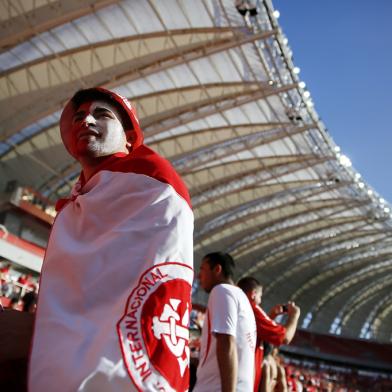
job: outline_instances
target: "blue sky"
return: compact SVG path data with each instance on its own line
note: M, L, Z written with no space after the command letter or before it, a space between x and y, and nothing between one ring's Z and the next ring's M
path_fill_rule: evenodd
M311 93L316 109L336 143L341 147L343 153L349 157L366 182L370 184L388 202L392 203L392 24L392 0L367 1L363 0L330 0L326 1L304 0L273 0L274 8L280 11L279 22L289 41L294 57L294 62L301 70L300 76Z

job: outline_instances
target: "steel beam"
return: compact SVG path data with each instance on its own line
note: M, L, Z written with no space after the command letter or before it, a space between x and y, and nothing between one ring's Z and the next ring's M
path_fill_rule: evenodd
M391 250L385 253L378 253L375 255L364 257L356 257L350 262L327 269L306 284L300 287L292 296L293 300L297 300L305 291L309 291L316 286L320 287L321 282L331 276L344 273L345 277L337 282L331 287L329 288L327 293L318 300L312 307L312 312L316 311L332 298L340 291L344 290L359 281L375 275L380 271L385 272L392 270L392 245Z
M38 34L49 30L57 26L61 25L88 14L95 12L100 9L119 2L121 0L64 0L62 1L53 1L45 5L41 6L9 19L4 20L0 22L0 51L4 51L9 49L13 46L23 42Z
M14 109L9 111L5 116L1 118L2 123L0 129L1 141L5 140L26 126L61 108L66 100L77 90L86 86L104 86L108 88L113 88L139 78L194 60L227 50L251 42L256 39L262 39L272 35L276 32L269 32L256 35L214 39L207 42L190 44L182 47L165 50L121 63L93 73L83 78L58 86L23 95L15 98ZM6 103L12 108L12 102ZM19 102L26 102L22 106ZM19 116L14 116L17 111Z

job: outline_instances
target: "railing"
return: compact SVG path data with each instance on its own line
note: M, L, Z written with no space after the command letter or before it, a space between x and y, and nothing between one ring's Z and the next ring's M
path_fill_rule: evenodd
M51 201L32 189L25 187L18 187L12 195L10 202L14 205L22 209L32 215L52 225L56 214L55 207Z
M4 225L0 225L0 239L2 239L7 242L21 249L25 250L38 256L43 258L45 253L45 249L40 247L39 246L27 241L20 238L8 232Z

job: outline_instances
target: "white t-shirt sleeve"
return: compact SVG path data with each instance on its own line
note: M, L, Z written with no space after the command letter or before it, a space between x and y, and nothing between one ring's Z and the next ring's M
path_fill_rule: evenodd
M211 291L210 298L210 310L209 314L211 325L211 333L219 333L231 335L236 337L238 314L238 302L231 292L225 289L223 285L218 285Z

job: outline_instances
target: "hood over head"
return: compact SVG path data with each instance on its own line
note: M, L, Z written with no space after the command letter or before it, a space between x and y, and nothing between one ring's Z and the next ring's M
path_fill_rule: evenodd
M64 108L60 118L60 128L61 132L71 128L72 119L75 112L77 110L81 103L94 100L102 100L107 101L115 106L121 112L121 121L125 130L134 130L131 141L132 149L133 150L143 144L143 136L137 116L135 108L128 99L114 92L101 87L88 88L90 89L79 90L68 102Z

